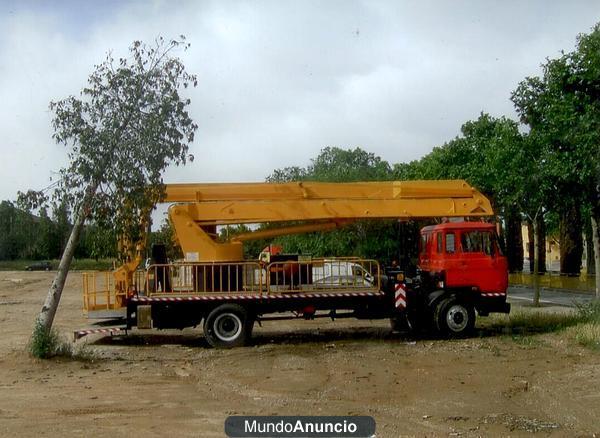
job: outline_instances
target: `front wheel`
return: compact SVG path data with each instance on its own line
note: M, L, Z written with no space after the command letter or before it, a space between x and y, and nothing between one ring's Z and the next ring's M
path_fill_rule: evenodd
M468 335L474 330L475 324L475 311L472 305L460 301L455 297L450 297L440 301L435 308L433 322L437 333L443 336L454 337L463 337Z
M235 304L224 304L212 310L206 318L204 324L204 334L209 344L214 347L221 348L230 348L245 345L250 338L254 323L254 319L249 316L247 310L242 306Z

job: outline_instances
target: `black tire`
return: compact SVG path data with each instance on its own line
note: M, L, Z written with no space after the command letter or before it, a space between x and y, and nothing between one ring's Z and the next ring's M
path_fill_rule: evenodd
M463 302L453 296L448 298L443 299L437 303L434 310L433 319L435 331L440 335L446 337L464 337L469 335L474 331L476 317L474 308L471 304Z
M203 327L205 338L210 345L217 348L230 348L245 345L250 339L254 323L254 319L248 315L247 310L242 306L235 304L224 304L212 310L206 318Z

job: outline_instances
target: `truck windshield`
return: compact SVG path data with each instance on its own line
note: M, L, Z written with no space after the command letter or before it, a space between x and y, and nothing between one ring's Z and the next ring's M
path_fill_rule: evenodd
M467 253L471 252L476 253L483 253L487 255L493 255L494 251L493 238L492 233L488 231L474 230L472 231L464 231L461 235L461 241L462 251Z

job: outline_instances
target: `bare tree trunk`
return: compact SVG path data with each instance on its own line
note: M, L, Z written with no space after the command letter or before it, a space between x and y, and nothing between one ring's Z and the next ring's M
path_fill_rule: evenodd
M535 248L533 276L534 294L533 301L533 305L536 307L540 305L540 296L539 273L540 250L540 246L538 243L538 228L539 224L537 216L532 220L533 232L533 247Z
M77 215L75 222L64 251L62 255L56 275L48 291L45 302L41 310L36 319L36 329L39 325L47 334L51 329L61 296L67 277L69 268L71 264L75 250L76 249L85 219L84 209L80 209Z
M591 216L592 232L594 249L595 269L595 297L597 300L600 299L600 231L598 227L598 223L597 219L593 213Z

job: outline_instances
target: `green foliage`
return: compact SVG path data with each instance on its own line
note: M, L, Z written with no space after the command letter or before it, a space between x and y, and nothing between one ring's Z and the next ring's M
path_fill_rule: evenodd
M68 211L64 205L55 208L52 220L48 215L46 208L41 208L38 216L17 207L9 201L2 201L0 205L0 261L17 260L25 260L27 265L31 260L49 260L59 258L63 250L72 227L68 217ZM116 257L116 239L110 231L104 230L92 224L84 228L80 244L75 255L78 259L91 258L99 259Z
M44 359L50 358L56 356L62 356L69 355L71 351L70 345L63 340L61 338L57 330L55 329L46 330L41 324L36 323L29 345L29 351L31 355L37 358Z
M539 154L545 165L546 176L551 183L547 198L552 208L557 210L568 209L573 205L580 206L583 201L591 206L600 215L600 36L600 24L597 24L589 34L583 34L578 37L578 43L575 51L562 54L558 59L549 59L542 65L544 74L540 77L530 77L521 82L513 93L512 99L523 122L529 126L532 139L540 145Z
M37 323L28 345L29 353L34 357L40 359L48 359L56 357L85 362L92 362L98 359L96 355L86 344L76 345L63 338L56 329L45 330L41 324Z
M600 300L594 300L589 303L585 304L577 304L577 311L578 315L582 322L596 323L600 324Z
M109 52L104 62L95 67L79 97L71 96L49 105L53 115L54 140L69 147L69 165L60 171L60 179L55 183L52 200L63 202L77 215L82 214L113 236L126 236L129 246L123 246L122 251L132 253L135 249L135 243L143 238L151 210L163 195L162 173L169 164L183 164L194 157L188 155L188 144L192 142L197 126L186 111L191 101L180 94L180 90L197 84L196 76L187 73L181 61L172 55L177 48L188 49L183 36L178 40L166 41L159 37L151 46L136 40L129 49L129 57L115 60ZM39 207L47 201L47 196L39 192L20 193L21 203L31 208ZM107 252L106 243L100 243L92 249L96 257ZM101 233L95 233L101 242L105 236Z
M514 201L514 170L523 166L518 154L523 148L523 137L519 132L517 123L505 117L495 118L482 112L478 119L464 123L461 129L461 135L439 147L434 148L432 152L421 159L410 163L401 163L394 165L393 174L395 179L404 180L427 179L465 179L489 197L496 208L511 205Z
M358 148L345 150L337 147L327 147L322 149L318 156L305 168L294 166L276 170L266 178L268 182L310 181L333 182L342 182L384 180L390 179L391 167L388 162L373 154Z

